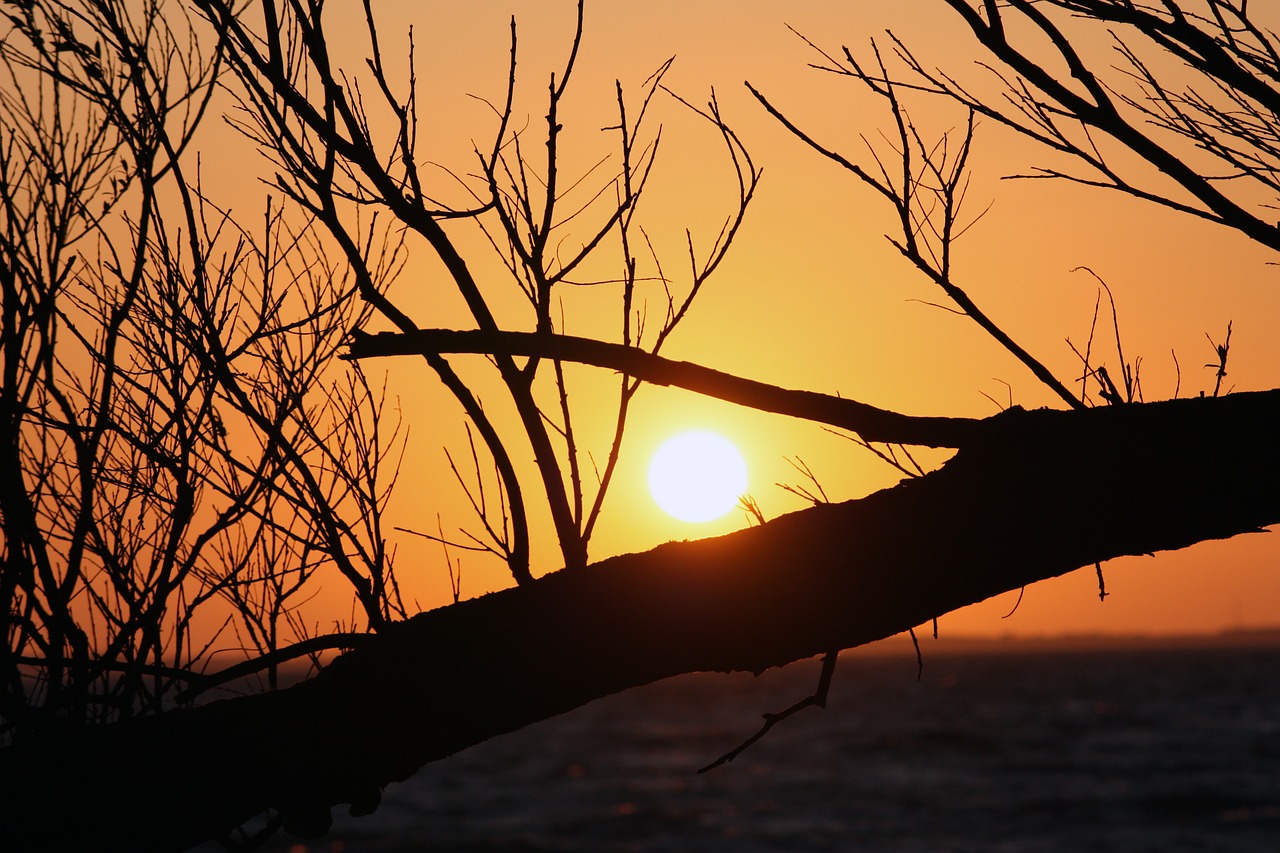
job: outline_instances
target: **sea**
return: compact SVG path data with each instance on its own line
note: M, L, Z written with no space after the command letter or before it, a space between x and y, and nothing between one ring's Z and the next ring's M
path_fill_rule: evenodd
M1160 851L1280 851L1280 633L1239 632L1212 637L965 640L920 636L922 668L909 638L900 638L840 655L824 708L808 707L780 723L735 760L707 773L696 772L758 731L765 713L781 711L814 692L822 666L816 658L763 674L698 674L675 678L595 701L581 709L473 747L388 788L378 812L358 819L336 810L334 829L322 840L305 842L278 836L266 849L296 853L397 853L408 851L857 851L1037 851Z

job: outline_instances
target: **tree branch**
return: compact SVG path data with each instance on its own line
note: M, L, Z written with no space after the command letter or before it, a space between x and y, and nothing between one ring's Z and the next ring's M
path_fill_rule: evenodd
M388 356L454 353L496 354L554 359L611 369L656 385L674 386L747 407L830 425L858 433L865 440L934 447L960 447L976 433L982 422L978 419L909 416L837 396L781 388L689 363L656 356L640 348L565 335L499 331L426 329L408 333L354 334L347 357L357 359Z
M1037 109L1056 109L1106 134L1163 173L1202 204L1209 217L1274 250L1280 250L1280 228L1217 188L1216 182L1186 161L1185 154L1172 150L1119 112L1107 89L1041 7L1025 0L1009 0L1007 6L1020 12L1028 24L1050 39L1060 59L1066 63L1073 77L1094 99L1084 98L1040 60L1012 44L998 18L987 21L965 0L944 0L964 20L978 40L998 59L1044 95L1031 100ZM1170 24L1157 29L1141 16L1100 15L1098 4L1087 4L1081 9L1067 0L1056 0L1048 4L1119 22L1130 23L1190 64L1192 70L1231 89L1242 74L1238 65L1218 51L1209 51L1205 34L1189 24L1174 27L1186 50L1170 38ZM1134 191L1118 181L1116 188L1179 210L1184 207L1161 192ZM1025 133L1024 126L1003 116L998 109L984 108L979 111ZM1080 148L1055 146L1088 162L1091 158ZM1259 92L1260 104L1274 104L1277 94ZM973 101L952 88L948 93L971 105ZM1164 3L1166 9L1178 10L1177 3ZM1256 81L1248 87L1252 91L1271 87L1259 87ZM1195 50L1206 51L1197 58ZM989 14L996 7L988 3Z
M396 623L307 682L291 688L95 729L54 731L0 750L0 848L27 850L182 850L272 807L295 832L323 833L333 804L350 802L359 814L376 804L381 787L456 751L627 688L692 671L755 671L893 635L976 601L1122 555L1140 555L1280 524L1280 443L1275 442L1280 390L1082 410L1008 411L982 422L977 435L940 470L853 502L819 505L722 537L667 545L599 562L586 571L567 571Z

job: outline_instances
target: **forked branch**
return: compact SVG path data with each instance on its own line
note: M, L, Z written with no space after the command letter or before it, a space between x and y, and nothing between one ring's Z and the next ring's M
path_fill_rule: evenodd
M810 136L748 82L747 88L763 107L789 131L816 152L833 161L890 202L899 222L899 234L888 238L894 247L953 301L959 309L1030 370L1041 383L1074 409L1084 404L1039 360L1014 340L954 280L951 261L953 245L977 219L962 221L961 213L968 186L967 162L975 131L973 106L969 108L966 125L957 145L950 144L950 135L945 133L935 145L926 143L899 95L900 86L891 80L878 49L873 43L877 70L864 69L847 48L839 61L806 40L828 63L817 68L857 80L886 103L898 135L891 147L898 163L894 164L873 149L870 153L876 168L866 168Z

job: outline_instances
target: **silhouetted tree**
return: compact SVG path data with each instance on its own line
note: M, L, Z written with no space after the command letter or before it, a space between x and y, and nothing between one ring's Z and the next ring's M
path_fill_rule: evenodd
M1236 535L1280 521L1279 391L1146 403L1122 355L1118 383L1087 351L1078 394L1000 328L957 283L951 248L970 222L962 211L975 115L985 115L1073 158L1087 171L1041 173L1111 188L1219 223L1277 249L1276 229L1261 214L1275 201L1277 50L1241 6L1068 2L950 3L996 59L1010 97L981 99L892 40L897 72L873 45L871 65L848 50L819 64L880 96L897 137L863 163L809 134L758 91L758 100L802 141L879 194L897 213L899 251L1063 401L1064 410L1008 411L987 419L906 416L856 401L774 387L664 358L659 352L731 245L760 174L713 98L697 112L721 139L739 190L720 234L702 251L690 236L683 287L670 277L636 217L660 137L644 122L666 65L634 96L618 88L612 177L561 176L564 97L582 36L582 5L564 69L549 82L545 125L534 135L514 122L515 24L507 95L462 203L447 204L419 146L415 76L392 76L371 2L363 5L368 52L356 70L335 60L320 0L241 5L213 0L132 8L122 0L8 3L0 153L4 375L0 406L6 647L0 667L8 744L0 751L0 835L6 849L179 849L212 837L236 843L235 827L269 811L268 829L323 833L335 803L366 814L385 785L455 751L623 689L692 670L759 670L826 653L821 696L837 651L908 630L971 602L1102 561ZM838 426L892 460L908 459L911 445L956 449L949 463L858 501L824 503L730 535L588 563L588 545L621 449L630 402L642 383L676 385L752 407ZM480 439L457 472L478 513L469 543L507 561L515 587L415 616L400 601L380 522L396 442L379 433L380 397L358 370L359 360L398 354L425 359ZM239 102L235 122L271 161L273 201L258 232L218 210L185 154L220 80ZM432 252L471 314L473 330L424 329L392 295L391 281L406 251ZM614 431L591 489L564 367L576 362L620 372ZM1054 20L1057 11L1113 26L1141 94L1125 96L1098 77ZM618 294L618 327L598 340L564 335L556 294L581 280L607 280ZM528 309L515 327L499 322L495 292L477 281L449 227L469 223L489 238ZM294 609L324 565L348 581L359 617L336 633L309 635ZM212 686L326 649L352 649L297 686L200 704ZM512 459L518 446L532 449L537 500L546 499L565 569L534 579L529 556L529 489ZM449 356L483 353L510 401L514 427L491 416ZM969 115L962 132L930 141L909 117L908 98L945 98ZM218 607L249 658L210 672L218 635L196 638L194 610ZM1141 183L1100 154L1100 134L1159 169L1180 193ZM1214 92L1173 89L1133 43L1143 38L1190 69ZM1030 25L1059 55L1034 59L1013 43ZM1229 167L1229 182L1189 162L1187 143ZM666 308L655 327L644 326L646 298Z
M199 686L220 650L240 647L256 658L263 687L275 686L278 662L334 647L405 614L380 529L394 438L380 432L381 397L358 368L331 369L348 329L363 322L369 310L349 297L353 278L331 262L313 222L289 216L268 199L259 226L233 218L206 197L192 144L225 69L221 44L179 4L95 2L7 4L8 26L0 52L0 267L3 379L0 389L0 516L2 527L0 706L6 740L17 742L69 728L115 722L172 708L177 692ZM351 583L357 618L331 638L310 637L297 606L331 568Z

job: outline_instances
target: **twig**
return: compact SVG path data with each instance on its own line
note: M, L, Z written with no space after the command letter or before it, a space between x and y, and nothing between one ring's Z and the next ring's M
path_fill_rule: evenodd
M1222 382L1227 374L1226 368L1229 352L1232 327L1230 320L1227 327L1226 336L1222 344L1215 344L1206 332L1206 337L1214 348L1219 362L1206 364L1205 367L1217 369L1213 396L1218 397L1221 391Z
M786 460L794 469L805 476L812 484L815 492L804 486L776 483L780 488L809 502L814 505L831 503L817 477L803 460L797 456L794 460L790 459Z
M1010 611L1001 618L1005 619L1012 617L1019 607L1024 596L1026 587L1024 586L1019 589L1018 597Z
M732 761L753 744L765 736L773 726L805 708L813 706L825 708L828 692L839 652L833 650L825 654L817 688L813 694L797 702L783 711L775 713L767 713L763 715L764 723L761 729L738 746L711 763L699 769L697 773L705 773Z
M752 521L759 525L764 525L766 520L761 508L755 498L748 494L744 494L739 499L738 504L738 508L744 511Z
M917 679L918 683L922 679L923 671L923 657L921 647L917 636L912 627L908 632L912 641L917 660ZM936 636L936 628L935 630L935 638Z

